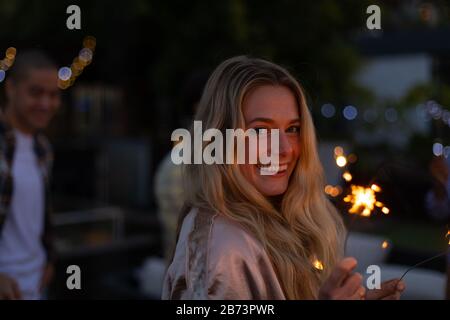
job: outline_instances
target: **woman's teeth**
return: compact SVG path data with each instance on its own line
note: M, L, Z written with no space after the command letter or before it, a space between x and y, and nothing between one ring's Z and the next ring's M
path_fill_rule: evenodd
M260 173L263 175L274 175L276 174L284 171L287 170L288 166L287 164L279 165L265 165L259 164L256 166L260 169Z

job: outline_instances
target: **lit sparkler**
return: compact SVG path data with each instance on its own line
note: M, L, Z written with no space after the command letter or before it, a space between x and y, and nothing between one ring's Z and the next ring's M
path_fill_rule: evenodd
M376 194L382 191L381 187L375 184L373 184L368 187L357 185L350 185L350 193L343 198L344 202L352 204L348 212L354 216L351 222L347 229L347 234L344 245L344 248L346 248L351 227L356 219L355 218L359 216L369 218L376 208L386 215L389 214L390 211L381 201L377 200ZM355 163L357 159L356 154L351 154L347 157L345 156L343 148L337 145L334 149L334 156L338 167L345 169L341 177L348 183L352 181L353 177L352 175L346 167L348 163ZM335 191L335 187L329 185L325 187L325 192L332 197L336 197L339 193ZM381 246L383 250L387 249L389 245L388 241L384 241Z
M344 197L344 202L351 203L352 205L348 211L350 214L354 214L365 217L370 217L372 213L376 207L380 207L383 213L388 214L389 210L384 204L376 199L376 193L381 192L381 188L376 184L372 184L370 188L362 186L355 185L351 185L351 193Z

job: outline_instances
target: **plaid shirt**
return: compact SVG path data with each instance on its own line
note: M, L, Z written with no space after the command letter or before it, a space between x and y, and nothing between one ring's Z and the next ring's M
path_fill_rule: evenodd
M13 186L12 167L15 148L15 137L13 129L2 119L0 119L0 236L7 216L10 212L10 208L13 191ZM50 213L50 194L49 181L53 159L53 154L50 143L42 133L37 133L34 137L34 150L38 160L38 164L44 180L45 192L45 208L44 216L45 218L43 235L41 240L46 251L48 261L53 260L54 256L52 244Z

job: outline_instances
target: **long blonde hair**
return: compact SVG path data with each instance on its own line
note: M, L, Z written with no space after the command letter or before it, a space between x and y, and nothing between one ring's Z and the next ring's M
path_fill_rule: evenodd
M337 211L324 194L324 176L317 150L314 126L300 85L284 68L264 60L240 56L227 60L220 64L209 78L200 101L195 120L202 120L203 130L215 128L225 133L225 129L245 128L242 106L245 95L254 88L261 85L281 85L289 88L296 98L301 119L300 130L301 151L299 160L291 176L288 188L279 207L274 205L245 179L238 164L185 165L186 196L187 205L211 212L219 213L239 223L260 241L271 260L287 299L316 299L322 283L343 253L343 240L345 236L345 228ZM323 270L314 269L313 259L318 259L324 266Z

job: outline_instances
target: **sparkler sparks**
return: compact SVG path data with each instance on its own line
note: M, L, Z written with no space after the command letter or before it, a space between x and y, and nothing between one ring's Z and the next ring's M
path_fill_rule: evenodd
M348 212L352 214L356 214L365 217L370 217L376 206L377 207L382 207L382 213L389 214L389 209L383 205L380 201L377 201L376 196L376 192L381 192L381 188L373 183L370 188L356 185L351 185L351 193L344 197L344 202L351 203L352 205Z
M351 222L347 229L348 231L343 248L347 248L347 244L351 227L358 216L365 217L370 217L373 211L378 208L386 215L390 212L389 208L385 207L383 203L377 200L376 194L382 191L381 187L375 184L372 184L368 187L357 185L350 185L350 193L343 198L343 201L351 204L351 208L347 211L354 216ZM337 166L345 169L341 177L348 183L352 181L353 177L349 170L345 168L348 163L355 163L357 159L356 154L351 154L346 158L343 148L337 145L334 149L334 155ZM341 193L335 192L335 187L329 185L325 187L325 192L330 196L335 197ZM387 249L389 245L388 241L384 241L381 246L383 250Z

